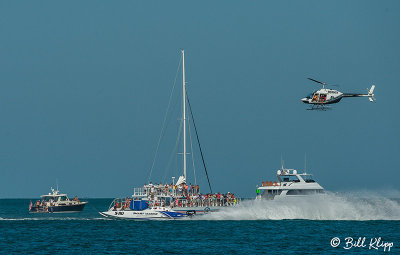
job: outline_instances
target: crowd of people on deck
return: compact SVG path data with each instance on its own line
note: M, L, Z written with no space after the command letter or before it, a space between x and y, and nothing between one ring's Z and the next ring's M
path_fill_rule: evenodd
M31 201L30 203L29 210L30 212L33 206L34 207L36 212L43 211L48 211L48 208L55 205L55 204L54 200L50 199L51 200L47 201L45 199L41 200L43 201L37 200L33 205Z
M235 195L234 194L229 192L225 194L222 194L218 192L219 193L211 194L204 194L190 195L178 197L178 198L171 202L171 206L174 207L194 207L215 206L229 206L234 205L238 203L238 201Z
M145 184L143 189L148 201L149 207L165 206L178 207L197 207L220 206L231 206L239 203L239 201L235 195L235 194L229 192L225 194L217 193L212 193L204 194L200 193L199 185L195 185L183 183L178 185L172 183L170 184L153 184L150 182L149 184ZM128 197L114 204L114 210L120 209L121 210L128 210L132 209L131 203L135 200L139 200L139 198L128 198Z
M172 183L170 184L152 184L152 182L149 183L144 185L144 190L146 194L150 195L165 196L169 196L194 195L199 194L200 189L199 185L195 185L183 183L178 185Z

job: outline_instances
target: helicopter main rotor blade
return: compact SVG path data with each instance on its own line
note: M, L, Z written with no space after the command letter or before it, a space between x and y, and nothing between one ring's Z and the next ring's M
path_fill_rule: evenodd
M318 81L314 79L310 78L306 78L317 83L324 85L326 85L326 83L324 82Z

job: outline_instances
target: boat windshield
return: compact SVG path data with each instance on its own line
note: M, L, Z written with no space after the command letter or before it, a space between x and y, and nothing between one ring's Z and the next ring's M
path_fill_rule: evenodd
M66 196L61 196L60 199L60 201L67 201L68 200Z
M283 176L279 176L280 181L283 182L300 182L300 181L297 176L293 175L281 175Z
M305 180L304 181L308 183L315 182L315 179L314 181L312 175L304 175L301 177Z

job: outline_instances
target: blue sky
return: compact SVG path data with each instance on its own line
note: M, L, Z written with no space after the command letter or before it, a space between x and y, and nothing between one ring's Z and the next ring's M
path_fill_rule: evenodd
M352 189L396 189L400 177L398 157L400 152L399 87L400 49L400 3L396 1L120 1L74 1L66 2L2 1L0 5L0 119L0 197L36 197L47 192L58 181L62 191L88 197L109 197L130 195L133 187L142 185L147 179L169 95L180 57L180 49L185 48L188 88L214 190L224 192L230 191L246 197L255 196L255 186L265 180L274 180L282 155L288 168L304 169L304 154L307 153L307 168L326 189L334 191ZM319 86L306 80L307 76L341 86L339 90L346 92L362 92L375 83L377 103L372 104L365 98L345 99L326 112L308 111L300 99ZM164 171L171 153L169 147L176 140L173 132L165 137L153 174L154 180L171 174ZM204 175L199 174L200 185L207 191Z

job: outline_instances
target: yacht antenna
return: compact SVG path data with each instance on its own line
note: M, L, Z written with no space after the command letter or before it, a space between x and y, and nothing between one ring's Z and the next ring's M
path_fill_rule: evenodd
M305 156L304 169L304 173L306 173L306 164L307 156L306 158L306 153L305 151Z

